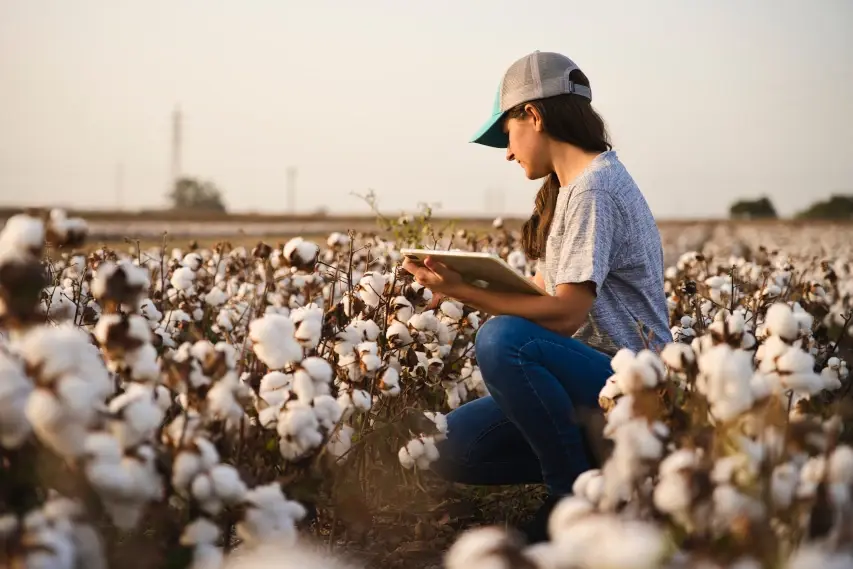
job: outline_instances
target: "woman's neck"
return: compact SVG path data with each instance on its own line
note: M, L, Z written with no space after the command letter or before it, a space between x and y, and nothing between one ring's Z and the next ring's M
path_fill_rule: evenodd
M554 169L560 183L560 187L565 187L572 183L592 162L602 152L596 151L587 151L566 143L558 142L552 150L552 161Z

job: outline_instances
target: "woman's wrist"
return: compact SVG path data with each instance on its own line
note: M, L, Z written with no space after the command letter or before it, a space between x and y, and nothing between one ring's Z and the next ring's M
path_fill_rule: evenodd
M464 304L470 303L472 300L472 292L474 297L478 288L465 282L460 282L460 283L447 290L442 294Z

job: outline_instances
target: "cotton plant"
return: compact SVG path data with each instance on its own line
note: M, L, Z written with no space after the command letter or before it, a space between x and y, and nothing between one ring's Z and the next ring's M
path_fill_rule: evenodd
M79 251L87 226L57 210L42 217L22 214L9 219L0 235L0 446L13 463L39 451L69 474L62 480L22 478L20 498L0 490L0 542L18 564L63 567L70 562L100 568L103 539L96 530L109 525L127 532L143 531L147 512L159 512L181 521L178 534L163 539L183 547L193 568L228 566L235 535L246 554L271 542L293 547L311 508L289 497L288 482L310 465L335 476L362 462L377 438L393 451L388 473L410 470L426 476L448 431L445 413L488 392L476 359L475 334L488 317L445 297L440 301L399 268L401 240L356 232L331 234L323 245L298 237L274 245L190 247ZM666 268L666 299L674 341L661 349L618 353L599 400L607 416L605 436L613 446L608 461L578 477L572 495L554 511L548 543L528 548L502 529L462 537L446 560L454 567L683 567L709 558L726 567L754 567L782 540L761 532L760 524L770 521L774 534L799 539L781 566L844 563L849 539L844 529L850 506L852 452L833 405L851 381L837 330L850 326L850 250L838 248L799 254L772 246L747 252L723 234ZM517 234L501 225L483 237L463 229L440 237L442 246L494 252L525 276L535 266L524 258ZM421 232L420 221L410 218L404 231ZM810 258L822 254L835 259L820 264Z

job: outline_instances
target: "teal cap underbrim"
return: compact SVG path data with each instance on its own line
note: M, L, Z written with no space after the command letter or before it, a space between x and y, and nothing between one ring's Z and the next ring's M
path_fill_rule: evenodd
M503 119L505 112L500 110L500 88L499 86L494 102L491 117L482 126L473 137L470 142L496 148L506 148L508 145L508 136L503 130Z

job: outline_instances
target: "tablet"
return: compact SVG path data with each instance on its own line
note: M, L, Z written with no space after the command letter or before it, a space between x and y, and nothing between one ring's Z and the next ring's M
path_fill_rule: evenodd
M423 265L425 257L431 257L440 261L453 270L461 274L463 279L470 284L489 290L547 296L547 292L539 287L529 279L514 269L505 261L497 255L481 252L432 250L422 249L404 249L400 251L402 255Z

